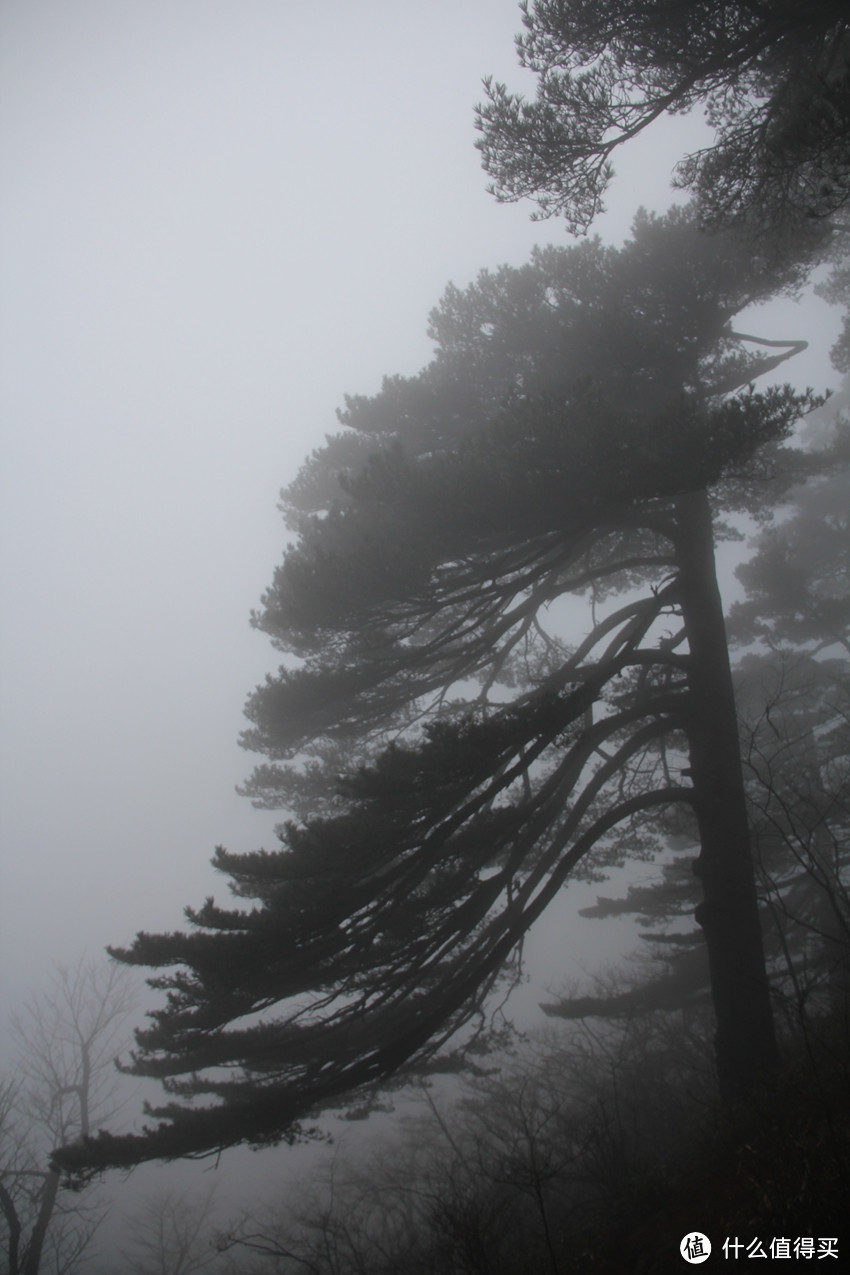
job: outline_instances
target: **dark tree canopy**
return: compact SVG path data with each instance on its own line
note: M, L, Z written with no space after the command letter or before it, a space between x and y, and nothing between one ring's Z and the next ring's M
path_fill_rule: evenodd
M702 831L706 928L718 987L732 987L732 1014L718 1013L718 1055L726 1078L762 1067L772 1057L746 838L722 821L737 802L737 748L732 704L732 755L714 740L731 703L714 574L710 495L715 514L758 505L765 478L774 499L796 468L784 441L806 402L788 389L734 391L788 355L736 335L732 319L743 306L795 280L793 269L780 276L732 238L700 234L687 214L638 219L633 237L620 251L595 243L536 252L528 266L483 274L465 293L450 287L431 320L436 356L418 377L389 379L375 398L351 398L341 418L346 429L310 458L283 499L294 538L255 619L287 660L250 698L245 744L267 756L245 788L257 803L289 810L278 850L235 855L219 848L215 859L243 906L189 909L187 933L141 934L119 959L161 970L152 982L166 997L138 1038L132 1071L161 1079L173 1097L143 1136L101 1139L59 1155L65 1166L126 1163L296 1137L305 1119L408 1070L452 1066L524 936L582 861L598 868L629 854L651 854L663 832L653 821L672 806L693 814ZM589 602L589 625L570 642L563 637L564 598Z
M774 0L770 3L718 0L535 0L521 5L526 31L516 39L521 63L538 76L536 101L529 101L492 80L486 81L487 101L478 108L479 148L500 200L535 199L542 217L562 213L573 231L586 230L601 210L616 151L662 115L702 106L715 135L713 144L682 159L675 170L675 183L697 195L704 218L714 226L745 222L760 232L827 216L844 206L850 193L850 26L844 0Z

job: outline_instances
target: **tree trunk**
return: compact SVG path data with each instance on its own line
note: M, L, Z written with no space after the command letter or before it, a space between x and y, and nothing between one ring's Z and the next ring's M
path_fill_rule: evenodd
M8 1275L19 1275L19 1268L18 1257L21 1232L21 1226L13 1198L0 1180L0 1207L5 1216L8 1230L7 1263L8 1267Z
M778 1053L767 981L742 773L737 722L722 605L716 578L711 511L706 493L699 492L680 497L677 503L678 548L682 585L682 605L692 664L690 679L692 705L688 721L690 760L701 851L693 869L703 885L703 900L694 913L706 939L716 1022L716 1057L721 1095L733 1103L778 1064Z
M48 1227L53 1213L59 1186L59 1173L51 1170L46 1175L37 1218L34 1224L29 1244L22 1267L22 1275L37 1275L40 1269L42 1250Z

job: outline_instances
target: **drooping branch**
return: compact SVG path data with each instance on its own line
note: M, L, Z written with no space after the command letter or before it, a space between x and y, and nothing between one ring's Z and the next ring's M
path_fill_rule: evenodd
M134 1139L99 1137L57 1153L57 1164L80 1167L213 1152L234 1142L296 1139L314 1112L418 1070L453 1065L528 931L588 855L597 867L658 846L670 806L691 807L710 841L719 839L706 814L718 797L705 725L718 725L712 695L718 615L702 594L713 582L710 491L719 511L754 507L754 472L782 473L781 446L805 401L786 388L717 401L729 377L739 387L765 360L746 352L729 323L764 288L763 267L729 244L700 237L687 213L662 221L643 219L622 253L592 245L481 279L468 295L453 291L435 320L442 346L432 366L412 381L394 380L375 399L349 403L346 423L369 440L365 447L316 454L292 495L298 533L255 620L300 665L283 669L250 697L248 743L269 758L252 790L273 806L277 794L298 814L280 829L281 849L241 856L218 850L214 865L230 876L238 906L189 909L186 933L142 934L118 958L158 971L150 983L165 997L138 1036L129 1071L161 1079L172 1100L148 1112L158 1122ZM590 622L568 643L549 608L583 593L591 597ZM338 481L322 467L349 456Z

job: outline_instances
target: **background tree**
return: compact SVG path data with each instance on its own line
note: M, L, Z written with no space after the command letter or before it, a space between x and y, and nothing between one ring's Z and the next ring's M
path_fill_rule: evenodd
M12 1034L18 1050L13 1078L4 1083L0 1117L0 1204L6 1227L5 1254L7 1275L36 1275L45 1265L58 1275L74 1271L102 1216L102 1210L92 1198L63 1190L58 1172L49 1163L51 1147L82 1141L103 1121L111 1119L117 1110L117 1079L113 1058L127 1043L127 1019L135 1001L129 972L115 962L81 960L75 967L58 967L49 991L32 999L12 1024Z
M661 842L650 816L675 804L693 813L700 835L701 923L710 949L720 1083L731 1098L773 1064L776 1054L762 954L725 634L714 572L712 511L753 508L766 477L773 500L802 461L781 445L806 402L786 388L728 396L801 346L756 352L731 324L738 310L800 276L790 265L782 275L733 237L705 237L685 212L666 219L641 218L623 250L589 244L537 253L528 267L483 275L465 294L451 288L431 320L438 354L418 378L389 380L375 400L349 399L343 420L350 432L311 458L285 498L296 535L255 622L291 660L250 697L246 743L270 758L247 786L255 799L306 813L284 827L279 852L215 856L239 897L258 901L250 911L206 905L189 913L190 933L139 936L121 960L170 970L151 980L167 997L138 1039L131 1070L162 1079L173 1098L141 1137L101 1137L57 1156L64 1165L122 1163L300 1135L302 1119L356 1089L366 1092L410 1067L452 1066L460 1029L482 1019L488 996L525 935L581 861L619 862L622 825L633 827L633 853L651 855ZM582 595L589 601L590 632L569 646L557 632L556 602Z
M135 1212L126 1218L126 1243L121 1252L122 1270L129 1275L193 1275L222 1266L221 1253L215 1242L216 1186L215 1182L205 1192L194 1196L187 1191L160 1191L152 1193Z
M283 1181L222 1237L235 1254L244 1248L256 1255L259 1271L309 1271L316 1275L515 1275L528 1271L565 1275L581 1260L616 1272L619 1235L674 1189L694 1147L694 1130L711 1099L710 1048L705 1037L696 1043L680 1031L659 1030L659 1024L634 1019L606 1032L548 1030L524 1037L518 1050L478 1077L466 1076L448 1089L436 1082L417 1089L388 1132L359 1156L341 1142L333 1158L305 1179ZM669 1225L654 1231L655 1245L674 1252Z
M850 522L847 511L849 429L846 423L838 429L832 471L794 493L790 516L760 535L756 555L737 571L747 590L747 600L732 608L731 631L737 641L752 643L739 668L739 701L745 725L745 752L763 892L783 959L780 964L795 1014L807 1020L827 1003L835 1016L850 1013L850 734Z
M850 382L850 342L850 219L845 215L842 219L837 219L834 250L831 254L833 265L827 277L814 287L815 292L829 302L842 307L843 321L840 333L831 351L832 362L837 369L845 373L845 388Z
M536 0L521 5L525 32L516 39L521 65L538 75L537 98L532 102L487 79L487 101L478 108L479 148L495 194L501 200L535 199L541 216L563 215L573 233L586 230L601 210L616 151L662 115L702 106L715 135L713 143L678 162L674 183L696 194L703 217L712 225L747 224L758 233L793 229L798 235L808 221L829 216L845 205L850 191L850 26L842 0L789 0L763 5L707 0L672 5L663 0Z

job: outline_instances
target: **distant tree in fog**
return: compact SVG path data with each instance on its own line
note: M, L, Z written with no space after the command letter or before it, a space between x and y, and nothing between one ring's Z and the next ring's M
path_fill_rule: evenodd
M151 1193L126 1221L125 1244L122 1248L122 1271L127 1275L196 1275L220 1263L220 1252L214 1241L215 1207L215 1183L210 1189L193 1199L188 1192L160 1191Z
M695 0L674 5L665 0L534 0L521 6L525 30L517 39L520 63L538 76L536 101L508 91L504 84L486 81L487 101L478 109L479 149L499 200L535 199L542 216L563 215L573 231L585 231L601 211L617 152L660 116L702 107L714 132L713 143L679 161L674 182L696 195L703 218L713 225L745 225L759 234L786 229L799 233L802 224L834 214L850 197L850 24L843 0L787 0L761 5L741 0Z
M236 1254L246 1249L261 1261L256 1271L307 1272L318 1275L565 1275L583 1264L618 1270L601 1259L604 1250L617 1251L613 1236L643 1205L662 1175L678 1173L693 1125L693 1102L710 1100L710 1065L705 1052L684 1036L638 1019L593 1037L587 1032L533 1034L524 1039L521 1052L475 1078L466 1076L450 1102L435 1085L419 1089L419 1103L395 1121L392 1131L358 1155L341 1150L311 1175L288 1180L228 1229L222 1241ZM657 1242L669 1238L656 1230Z
M737 570L748 599L733 606L729 624L735 642L749 644L736 672L743 727L742 738L762 897L770 914L779 970L795 1021L828 1003L834 1012L850 1014L850 514L847 497L850 486L850 424L838 428L830 473L794 492L790 513L779 525L761 532L754 556Z
M3 1083L0 1101L0 1207L5 1225L5 1258L7 1275L37 1275L43 1268L60 1275L76 1271L103 1213L90 1197L62 1189L59 1172L49 1164L52 1146L80 1142L116 1114L116 1074L113 1058L127 1045L127 1021L134 999L128 971L114 962L81 960L75 967L59 967L53 977L51 990L33 998L11 1025L17 1049L15 1072Z
M529 929L577 868L595 871L665 845L671 809L695 826L703 897L697 914L710 954L720 1087L730 1099L776 1063L776 1048L765 974L728 654L714 567L714 538L736 511L764 511L807 466L806 458L784 443L808 400L786 388L742 389L804 343L760 342L733 328L738 311L803 277L805 266L773 263L731 235L708 236L681 210L665 218L638 217L632 239L619 251L597 243L537 251L526 267L485 273L464 293L451 286L430 321L438 353L418 377L388 379L377 397L348 399L341 433L312 455L283 499L295 537L255 622L290 660L249 698L246 745L268 756L245 788L258 804L290 810L278 851L238 855L219 849L214 862L252 908L189 910L190 932L140 936L118 958L163 971L150 981L167 996L137 1040L131 1071L161 1079L172 1097L142 1136L102 1136L56 1155L65 1166L119 1164L302 1136L304 1120L356 1090L363 1096L407 1070L456 1066ZM566 640L564 603L585 602L581 634Z

